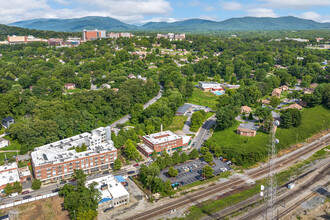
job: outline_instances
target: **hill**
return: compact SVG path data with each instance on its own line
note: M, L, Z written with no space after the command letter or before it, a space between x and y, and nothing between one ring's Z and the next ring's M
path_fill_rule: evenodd
M71 19L40 19L21 21L10 24L11 25L25 28L42 30L63 31L71 32L74 31L80 31L84 29L102 29L116 31L132 31L136 30L147 31L163 31L192 32L201 31L205 32L210 31L241 30L299 30L322 29L330 29L330 23L320 23L313 21L290 16L274 18L266 17L251 17L233 18L218 22L201 19L191 19L169 23L167 22L150 22L140 26L131 25L109 17L97 17L87 17Z
M60 31L73 32L80 31L84 29L102 29L109 30L124 31L131 30L135 28L135 26L124 23L116 19L108 17L89 16L89 17L78 18L70 19L41 19L21 21L10 24L11 26L15 26L25 28L43 30Z

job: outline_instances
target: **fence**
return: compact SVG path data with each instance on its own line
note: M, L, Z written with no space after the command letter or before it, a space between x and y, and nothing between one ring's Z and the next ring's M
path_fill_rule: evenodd
M19 201L15 201L15 202L3 205L0 205L0 209L3 209L11 207L18 205L24 204L30 202L38 200L52 197L58 195L58 192L54 193L53 193L40 196L36 196L36 197L24 200Z

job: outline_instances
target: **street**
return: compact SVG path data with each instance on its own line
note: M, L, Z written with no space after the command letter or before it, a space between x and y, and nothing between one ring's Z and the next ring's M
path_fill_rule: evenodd
M216 124L216 117L215 115L211 117L211 118L204 122L204 123L201 128L199 132L196 136L194 140L193 147L194 148L198 150L199 149L200 149L203 144L203 142L209 138L210 138L211 134L210 135L210 130L212 127L212 126Z

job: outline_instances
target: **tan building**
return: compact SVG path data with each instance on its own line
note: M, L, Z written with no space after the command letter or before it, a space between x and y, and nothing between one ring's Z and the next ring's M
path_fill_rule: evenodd
M272 93L272 96L276 96L276 97L280 98L282 90L278 88L275 88Z
M256 135L256 131L254 130L249 129L245 128L238 127L237 130L237 134L241 135L242 136L254 137Z
M72 90L70 89L75 89L76 87L77 86L73 83L68 83L66 84L65 85L65 89Z
M248 106L242 106L241 109L241 113L245 113L249 114L251 112L251 108Z
M288 91L289 87L285 85L284 85L280 87L281 91Z
M301 110L304 108L302 106L296 103L294 104L289 105L291 106L285 107L284 106L283 110L291 108L293 109L297 109Z
M315 88L319 85L316 83L311 83L310 86L311 88Z

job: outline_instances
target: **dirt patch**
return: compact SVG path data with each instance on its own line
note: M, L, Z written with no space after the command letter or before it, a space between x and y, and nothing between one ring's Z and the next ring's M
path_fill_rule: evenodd
M27 220L33 219L34 220L54 219L59 220L69 220L69 215L68 211L64 210L62 207L63 202L63 198L56 196L50 198L36 201L13 207L1 210L0 211L1 214L6 214L10 212L16 212L18 215L18 219Z

